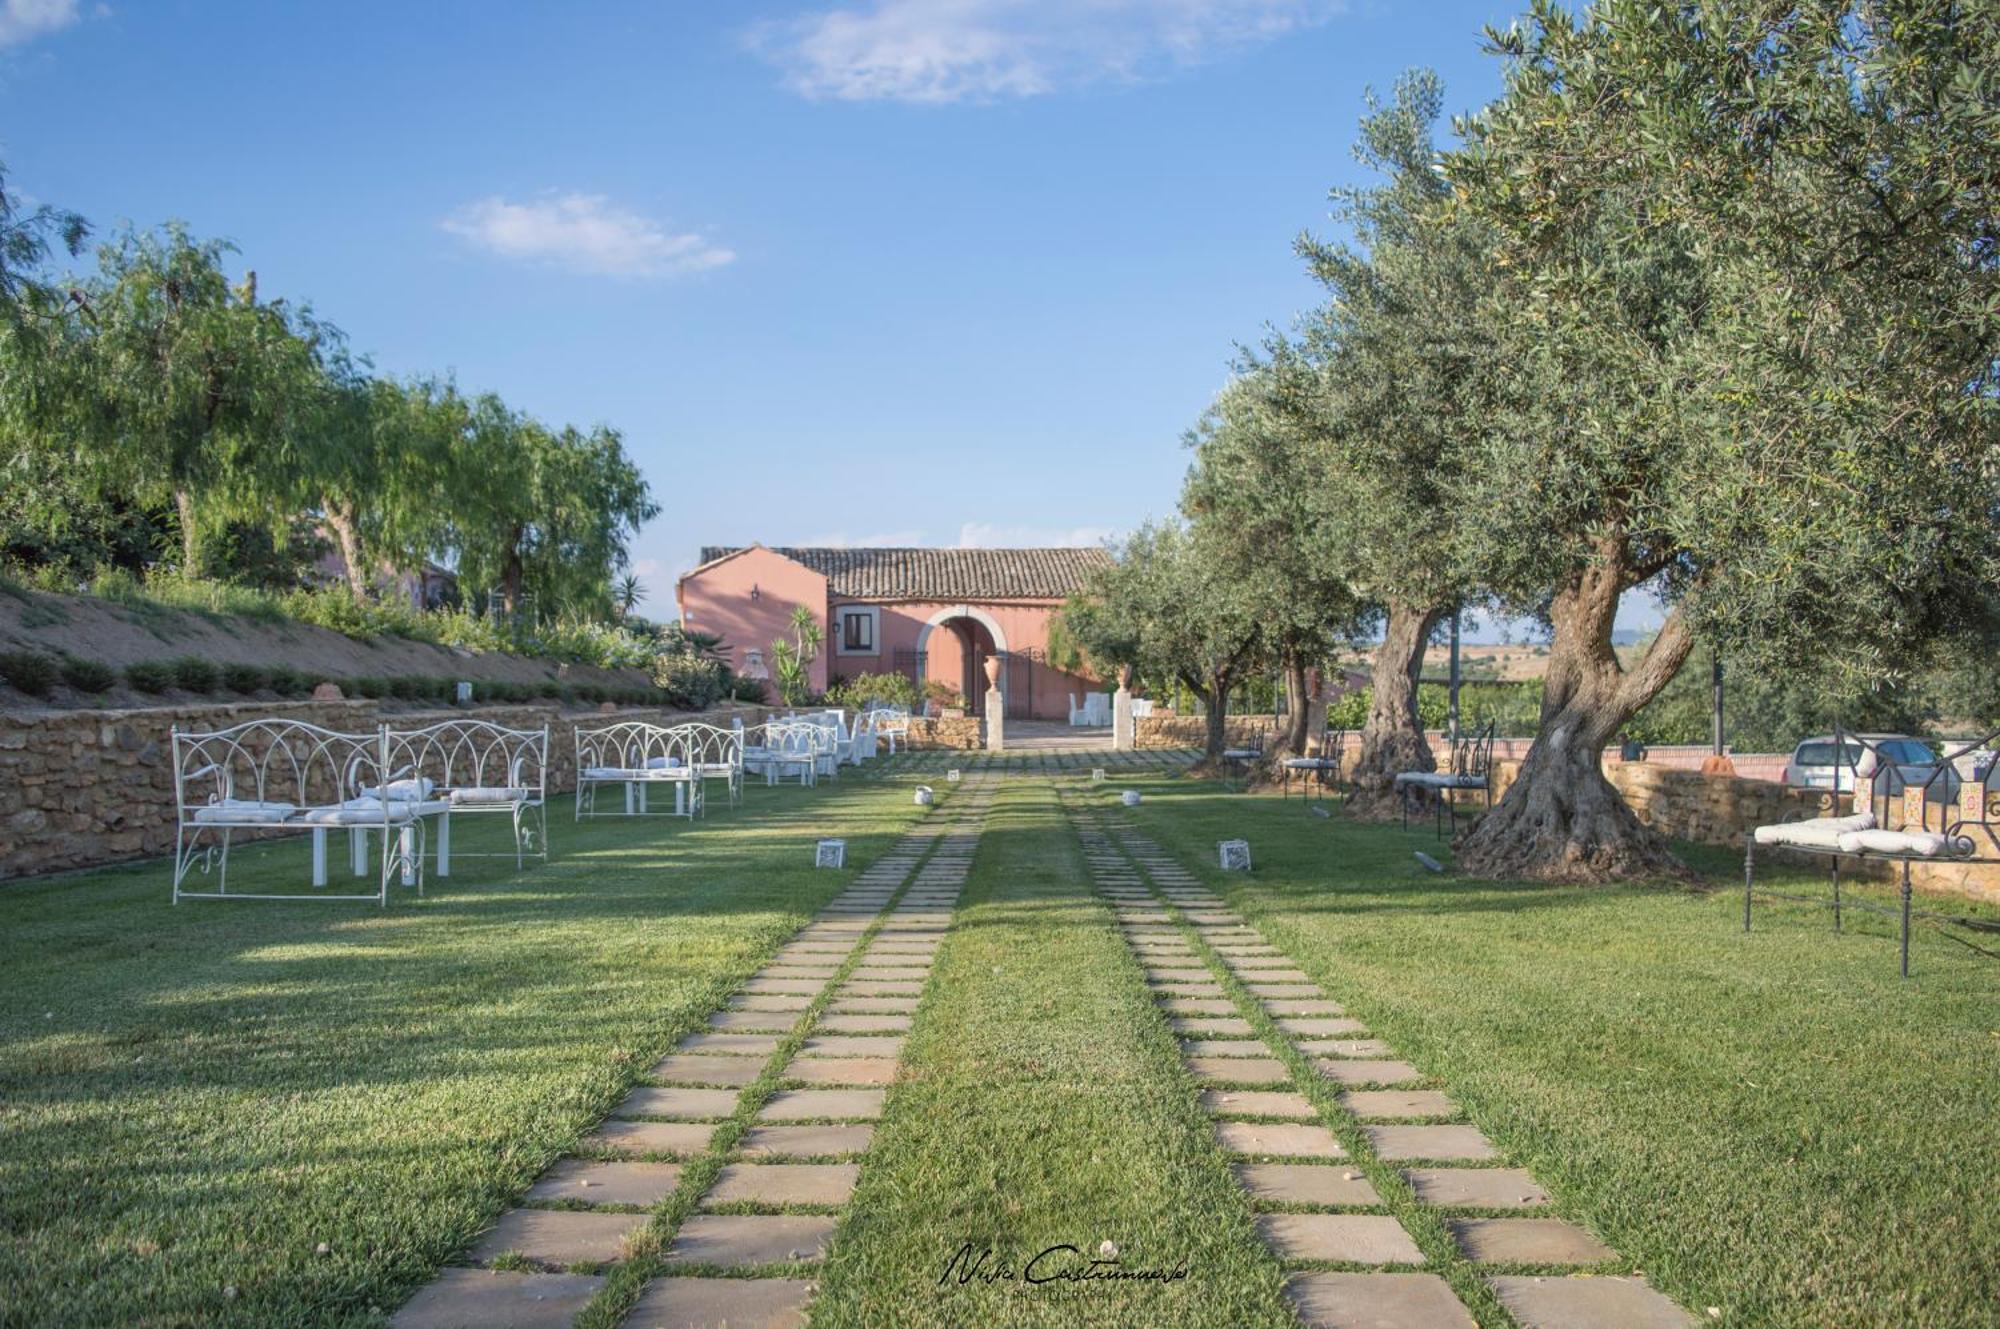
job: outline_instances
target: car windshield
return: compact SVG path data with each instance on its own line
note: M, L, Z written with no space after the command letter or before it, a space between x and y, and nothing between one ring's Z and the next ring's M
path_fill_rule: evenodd
M1800 745L1794 758L1795 764L1802 766L1831 766L1835 764L1835 744L1830 741L1806 742ZM1840 764L1850 766L1857 762L1861 753L1860 744L1850 741L1841 745L1844 751Z
M1937 759L1929 747L1922 743L1912 740L1886 740L1878 746L1883 759L1899 764L1931 764Z

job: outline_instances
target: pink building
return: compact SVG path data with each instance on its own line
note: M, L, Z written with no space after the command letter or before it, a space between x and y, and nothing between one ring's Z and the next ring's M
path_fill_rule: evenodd
M689 628L723 637L734 669L754 676L768 667L772 642L790 638L793 608L806 606L824 632L824 643L810 670L816 692L838 679L864 673L898 673L920 684L939 680L958 690L970 713L984 713L985 660L998 655L1003 663L1000 681L1010 718L1066 719L1071 694L1100 688L1099 681L1053 669L1046 660L1051 615L1109 555L1097 548L974 549L769 547L754 544L744 547L704 547L701 564L678 582L677 595L682 620Z

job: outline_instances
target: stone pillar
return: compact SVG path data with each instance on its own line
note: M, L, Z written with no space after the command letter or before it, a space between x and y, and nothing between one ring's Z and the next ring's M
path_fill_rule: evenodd
M1005 750L1004 730L1005 726L1005 697L997 686L988 689L985 695L985 750L997 752Z
M1132 751L1135 746L1135 725L1132 709L1132 698L1129 688L1122 683L1113 693L1113 747L1115 751Z

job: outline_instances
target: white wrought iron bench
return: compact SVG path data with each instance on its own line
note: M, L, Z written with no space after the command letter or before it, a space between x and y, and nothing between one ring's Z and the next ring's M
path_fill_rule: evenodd
M458 858L513 858L518 869L531 856L547 861L546 790L549 729L514 729L475 719L453 719L405 731L387 725L390 765L424 806L418 815L431 818L437 826L435 864L438 877L449 877L452 857L451 824L454 815L504 815L511 821L513 852L460 852Z
M689 732L692 726L667 727L641 721L626 721L596 728L578 727L575 732L577 787L574 817L678 815L692 818L702 814L704 778L696 763L700 753ZM657 786L674 789L674 809L655 811L650 807L649 792ZM623 804L608 811L598 808L598 792L606 785L622 787Z

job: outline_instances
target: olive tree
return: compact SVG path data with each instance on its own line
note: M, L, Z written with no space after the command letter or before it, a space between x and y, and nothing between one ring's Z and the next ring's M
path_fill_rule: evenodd
M2000 63L2000 33L1944 0L1656 4L1603 0L1580 16L1542 0L1524 22L1492 42L1509 59L1504 96L1474 122L1448 170L1464 209L1493 231L1492 279L1483 327L1510 365L1497 411L1460 497L1482 509L1474 553L1484 576L1516 603L1543 605L1553 629L1539 734L1506 796L1459 843L1460 867L1484 875L1590 879L1675 870L1664 841L1640 823L1602 776L1599 752L1674 675L1699 637L1719 642L1732 658L1787 664L1810 658L1855 675L1886 676L1965 615L1994 576L1996 349L2000 349L2000 110L1991 73ZM1671 608L1641 657L1621 662L1610 637L1621 594L1656 587Z
M1495 352L1474 319L1485 274L1485 227L1453 208L1432 135L1442 109L1442 83L1427 70L1400 78L1388 103L1374 104L1362 124L1355 156L1381 177L1375 184L1335 191L1336 217L1352 227L1353 245L1302 237L1298 248L1329 293L1328 304L1305 322L1300 357L1274 353L1266 360L1279 384L1277 399L1318 442L1308 485L1317 527L1315 556L1335 567L1356 596L1377 607L1382 635L1372 659L1370 703L1353 766L1351 812L1364 817L1390 814L1395 774L1435 766L1416 706L1425 650L1441 620L1478 593L1476 571L1464 555L1464 529L1481 515L1454 501L1454 485L1486 423Z

